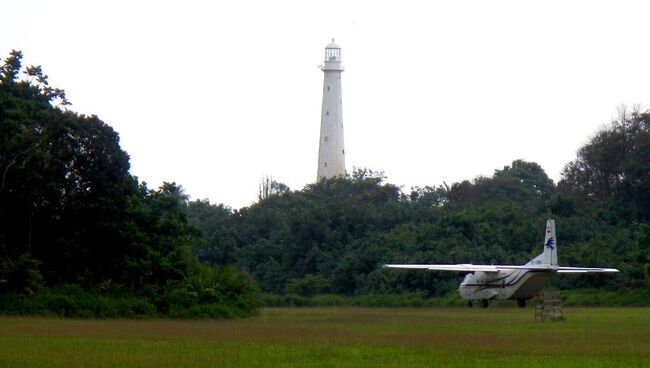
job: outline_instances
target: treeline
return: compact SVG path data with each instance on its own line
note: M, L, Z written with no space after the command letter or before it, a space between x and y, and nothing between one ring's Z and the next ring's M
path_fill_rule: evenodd
M650 253L650 114L622 110L619 119L595 134L579 151L576 159L566 165L559 183L555 184L538 164L519 160L494 172L493 176L434 187L414 188L408 193L384 181L384 174L365 169L354 171L349 177L320 181L293 192L283 184L268 180L263 182L258 203L238 210L200 200L189 202L189 219L201 229L206 242L193 250L200 261L214 265L237 264L252 274L266 293L310 296L324 293L351 295L371 295L414 293L429 296L443 296L457 288L460 276L449 273L389 270L380 266L385 263L441 263L522 264L541 252L546 218L556 218L560 264L580 266L613 266L623 271L617 275L589 275L556 277L552 286L560 289L597 288L616 290L650 289L649 265Z
M13 51L0 68L0 313L55 313L76 316L160 315L226 317L244 316L255 313L258 303L258 289L251 277L234 267L211 267L197 261L191 254L192 247L202 242L199 231L187 222L187 198L175 183L166 183L158 189L151 189L129 173L129 155L120 148L118 134L96 116L83 116L67 110L68 102L63 91L50 86L40 67L21 68L21 52Z
M118 134L96 116L83 116L68 110L64 91L50 87L40 67L21 68L21 53L13 51L0 68L0 313L55 313L63 315L96 317L129 316L229 317L252 315L262 301L271 305L297 305L349 303L363 305L415 305L452 304L459 278L456 274L382 269L383 263L524 263L541 251L545 219L556 218L560 263L581 266L613 266L622 270L621 274L555 277L553 288L586 290L593 288L647 292L650 288L650 113L621 111L619 119L595 134L566 167L559 183L554 183L537 163L516 160L490 177L405 191L385 181L383 173L365 169L354 170L348 177L319 181L296 191L268 178L261 184L258 203L236 210L204 200L189 201L180 186L169 182L154 190L129 173L129 155L120 148ZM316 301L307 298L326 294Z

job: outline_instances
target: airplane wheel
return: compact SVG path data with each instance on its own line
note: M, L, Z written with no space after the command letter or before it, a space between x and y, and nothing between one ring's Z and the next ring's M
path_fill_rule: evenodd
M471 300L470 299L467 303L467 307L470 308L474 307L473 306L473 305Z
M482 308L487 308L488 306L488 300L486 299L482 299L480 302L481 309Z
M523 308L526 306L526 300L524 299L517 299L517 301L518 307Z

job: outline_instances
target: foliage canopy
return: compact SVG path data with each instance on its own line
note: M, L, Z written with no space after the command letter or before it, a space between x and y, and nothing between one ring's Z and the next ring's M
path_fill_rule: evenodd
M407 195L394 185L385 183L385 175L359 168L346 178L323 180L294 191L284 190L261 198L258 203L238 211L200 201L189 203L190 216L207 236L205 243L195 250L195 255L203 261L214 264L237 263L249 271L265 291L274 293L295 292L308 278L320 276L334 293L352 294L419 292L428 295L442 295L456 289L458 275L412 271L383 270L383 263L523 263L540 252L546 218L556 218L560 240L560 262L565 264L589 266L613 265L624 271L616 277L599 275L555 278L555 286L563 288L605 287L634 289L649 286L650 240L648 218L650 211L650 138L648 129L649 113L625 115L597 134L579 151L577 159L567 165L557 186L537 163L518 160L486 177L436 187L414 188Z
M96 116L83 116L67 110L68 102L63 91L50 87L41 67L28 67L20 76L22 53L13 50L0 69L0 293L31 297L45 287L73 285L88 293L101 292L118 295L135 295L154 305L156 312L181 315L197 305L214 304L231 307L234 314L249 314L255 311L255 287L252 279L232 268L214 270L197 262L191 255L191 247L202 241L197 230L186 220L187 197L176 183L165 183L157 190L150 190L129 173L129 155L119 146L119 134Z
M189 201L180 184L166 183L154 191L129 173L129 156L120 146L118 133L96 116L82 116L69 110L64 91L51 87L41 67L21 68L22 53L13 51L0 68L0 310L13 313L53 311L64 315L163 315L201 317L237 316L253 314L259 302L257 283L266 292L310 296L325 292L351 295L416 293L429 296L445 295L457 287L457 274L386 270L380 266L388 262L437 263L523 263L540 251L545 218L557 218L561 263L586 266L610 265L622 269L622 275L555 278L555 288L601 288L650 289L650 113L624 112L616 121L595 134L566 167L557 186L537 163L517 160L486 177L405 191L385 181L384 173L356 168L348 177L322 180L295 191L269 177L262 180L256 204L237 210L205 200ZM102 312L91 305L106 305Z

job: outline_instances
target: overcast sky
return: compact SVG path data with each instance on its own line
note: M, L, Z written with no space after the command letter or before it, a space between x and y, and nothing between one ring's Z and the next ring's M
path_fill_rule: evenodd
M0 27L0 52L3 60L13 48L24 51L24 65L42 65L53 86L65 89L75 112L97 115L120 133L122 147L131 155L131 172L154 188L166 180L180 183L192 198L205 198L237 208L254 203L261 178L268 175L296 190L316 180L323 72L319 70L325 47L333 37L342 48L343 72L343 103L347 170L362 166L386 173L389 183L409 187L451 183L492 173L518 158L539 163L556 182L564 165L575 158L577 149L616 116L619 104L650 106L650 2L646 1L277 1L68 1L3 0Z

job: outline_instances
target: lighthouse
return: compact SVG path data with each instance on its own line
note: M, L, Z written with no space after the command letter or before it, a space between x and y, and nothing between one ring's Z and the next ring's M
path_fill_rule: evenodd
M341 49L332 38L332 43L328 44L325 49L325 57L324 64L320 67L324 74L319 148L317 180L325 178L331 178L339 176L345 176L345 157L343 123L342 108L342 99L341 76L344 69L341 63Z

